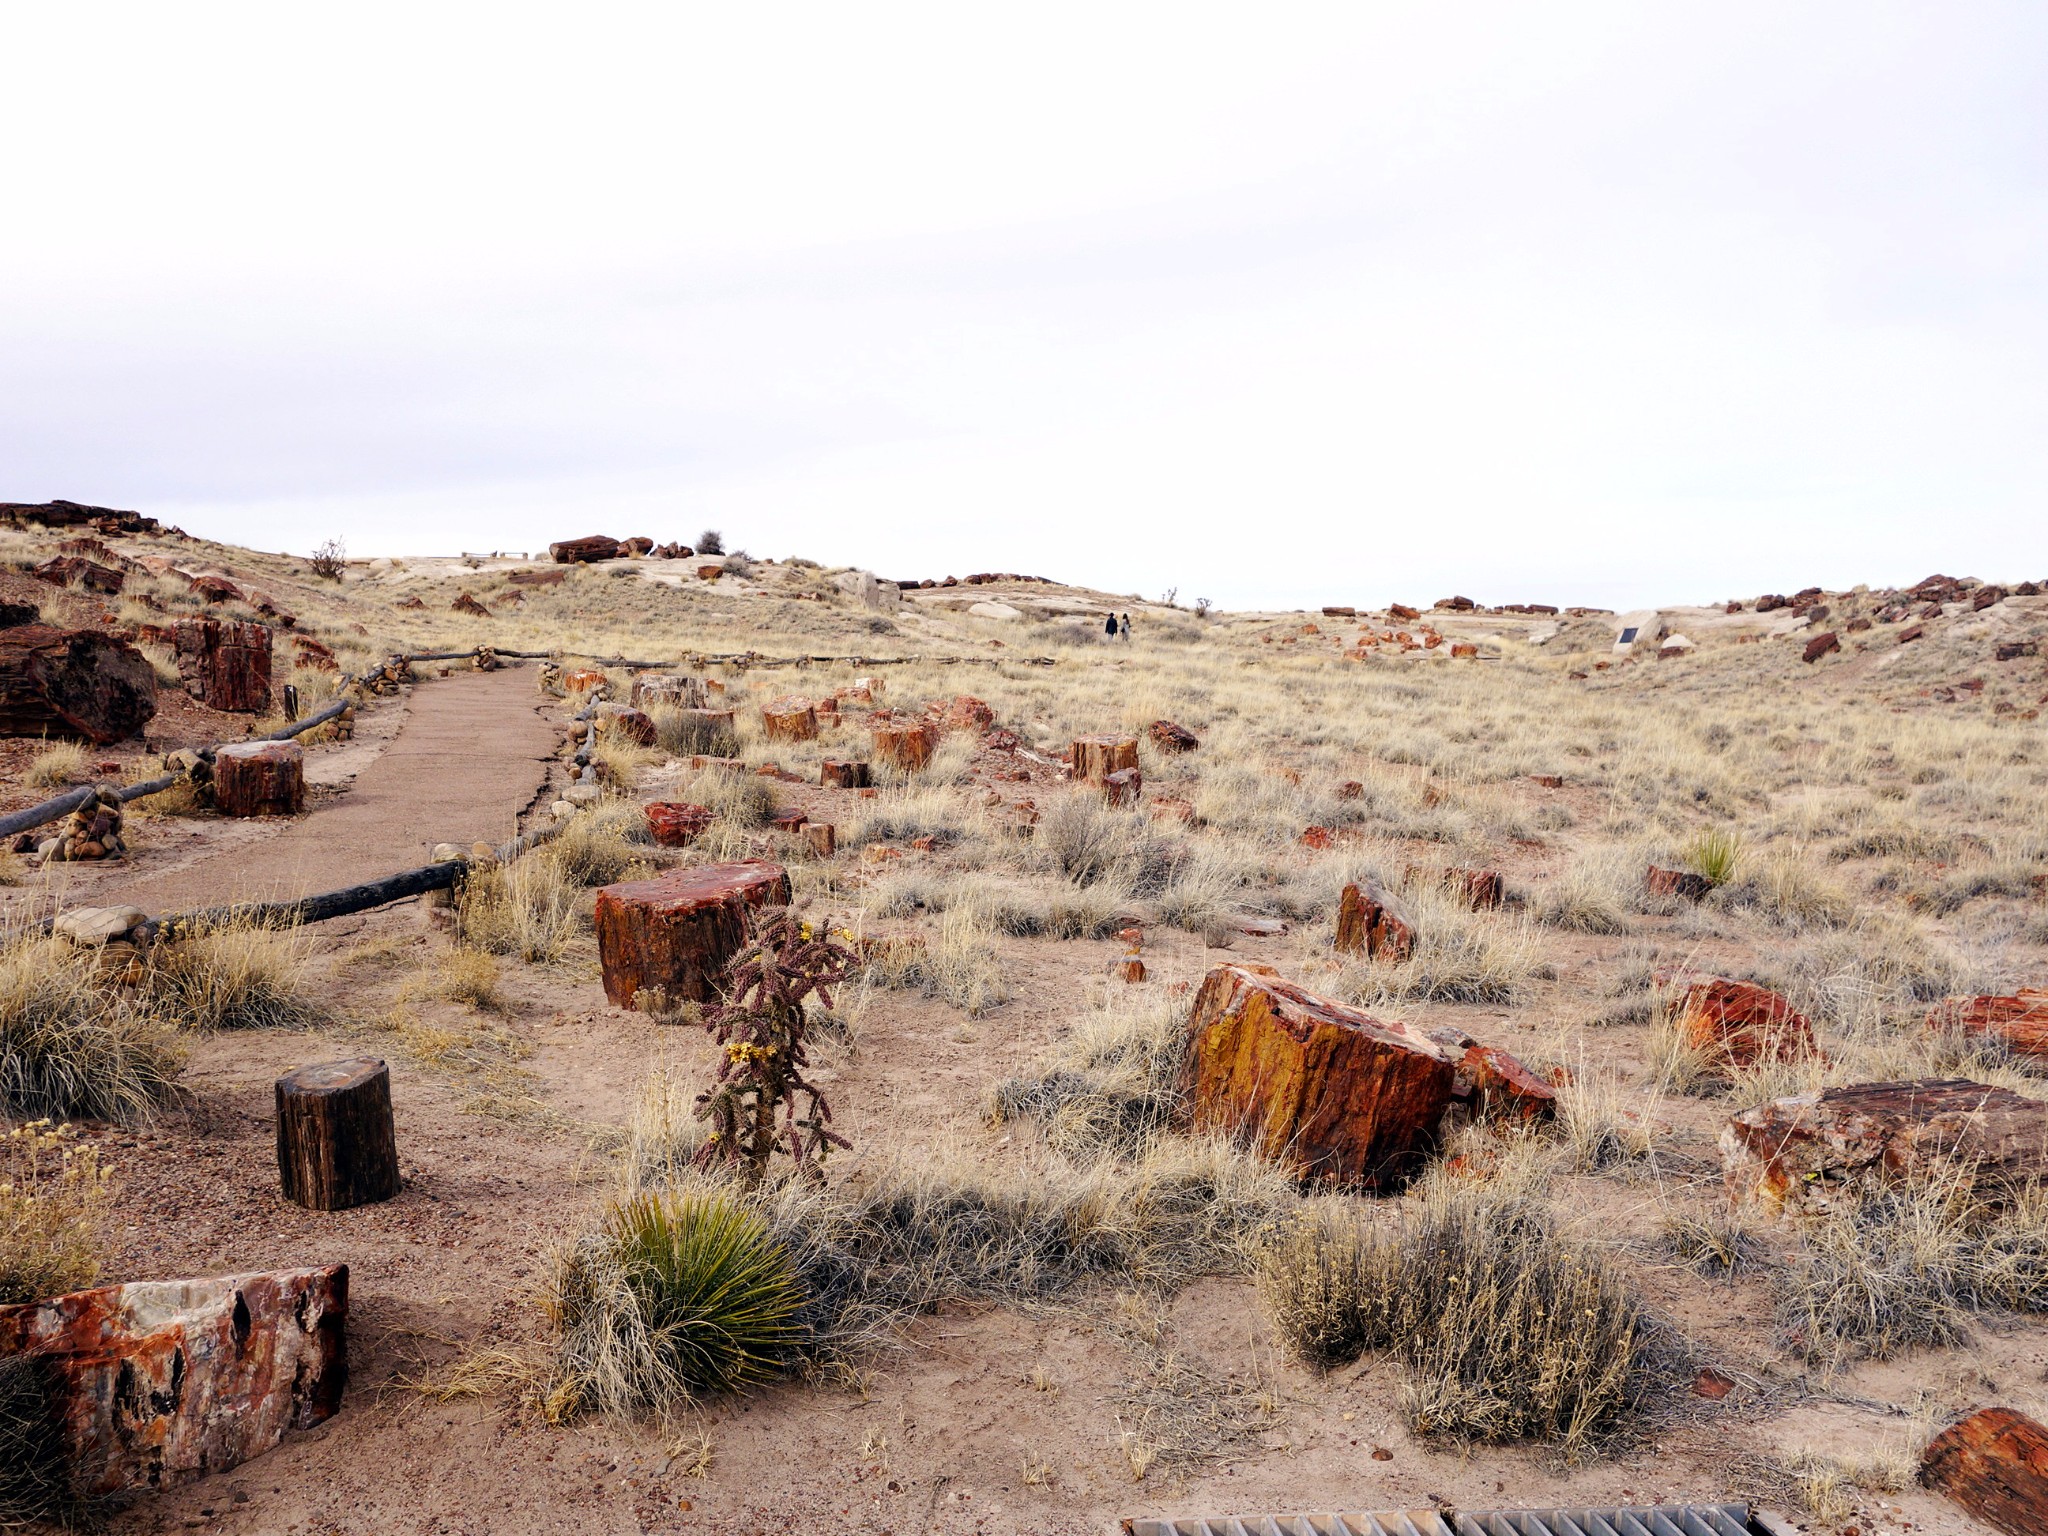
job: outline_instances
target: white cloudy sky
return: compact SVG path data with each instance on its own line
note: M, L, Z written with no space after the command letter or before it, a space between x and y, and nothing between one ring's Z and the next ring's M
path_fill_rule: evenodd
M1623 604L1950 574L2048 577L2048 6L1961 3L1353 4L1336 5L9 6L0 19L0 500L74 499L144 509L211 536L301 551L336 533L358 554L526 547L591 530L688 539L708 524L746 547L921 576L1003 568L1239 606L1440 597Z

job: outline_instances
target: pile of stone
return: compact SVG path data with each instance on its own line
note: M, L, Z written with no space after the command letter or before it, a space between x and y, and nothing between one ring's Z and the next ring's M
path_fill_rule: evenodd
M13 851L44 863L92 861L123 858L127 850L123 835L123 814L118 794L110 787L100 787L65 818L54 835L22 834L12 843Z

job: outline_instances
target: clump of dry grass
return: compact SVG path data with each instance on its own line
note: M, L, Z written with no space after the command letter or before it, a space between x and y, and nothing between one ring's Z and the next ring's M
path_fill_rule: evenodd
M481 1012L502 1013L510 1011L510 1000L501 989L497 963L490 953L479 949L458 947L433 958L428 971L400 990L401 1002L424 997L439 998L464 1004Z
M1399 962L1370 961L1346 966L1340 985L1349 999L1367 1007L1406 1002L1516 1003L1524 997L1529 983L1546 971L1541 945L1529 921L1519 914L1473 913L1446 893L1425 886L1408 892L1418 932L1411 956Z
M1757 1267L1765 1259L1766 1247L1741 1211L1725 1203L1715 1203L1702 1212L1666 1207L1659 1216L1660 1238L1664 1250L1689 1267L1709 1276L1728 1276Z
M1162 1002L1144 1006L1106 1006L1085 1017L1032 1074L1011 1076L992 1086L986 1101L987 1114L994 1123L1032 1119L1045 1125L1050 1143L1065 1154L1086 1159L1109 1153L1136 1155L1169 1124L1182 1102L1178 1082L1188 1043L1186 1006Z
M87 1287L98 1274L101 1260L101 1230L114 1194L110 1173L99 1164L96 1148L77 1142L73 1127L38 1118L0 1134L0 1304L32 1302Z
M1852 895L1834 881L1812 868L1797 851L1783 850L1766 858L1744 878L1718 888L1710 900L1718 907L1753 912L1777 926L1797 931L1813 928L1840 928L1854 921L1858 907Z
M32 787L53 788L80 782L87 774L91 762L83 747L74 742L59 741L50 743L35 754L24 771L24 782Z
M861 973L865 985L921 991L924 995L938 997L976 1018L1007 1002L1011 994L995 945L993 922L973 906L948 910L942 917L937 934L930 941L892 940L873 946Z
M462 886L457 905L457 932L463 943L490 954L514 956L529 963L550 963L560 958L581 927L580 884L569 877L558 861L531 854L511 862L471 871Z
M150 1011L184 1028L201 1032L230 1029L299 1027L325 1020L328 1012L308 987L309 947L303 929L266 929L240 920L231 920L156 945L149 957L143 989Z
M658 747L662 751L676 757L704 756L735 757L740 753L739 737L730 722L714 720L670 705L658 705L646 710L655 727Z
M608 797L574 816L553 839L529 856L551 862L569 882L585 887L609 884L628 878L636 868L644 865L652 839L643 809L629 801Z
M14 1116L130 1121L144 1120L173 1096L184 1057L172 1031L100 977L69 943L56 939L17 938L0 942L0 1103Z
M1391 1351L1408 1371L1403 1408L1416 1433L1482 1441L1534 1439L1553 1443L1575 1460L1612 1432L1641 1397L1660 1354L1659 1330L1617 1265L1605 1253L1558 1234L1535 1202L1479 1184L1444 1180L1426 1190L1419 1215L1390 1234L1371 1233L1333 1204L1282 1225L1259 1251L1257 1275L1261 1297L1278 1331L1298 1357L1324 1367L1347 1363L1369 1349Z
M1629 915L1638 903L1642 881L1642 864L1623 849L1608 848L1576 857L1561 877L1538 887L1531 903L1532 915L1542 924L1568 931L1600 935L1621 935L1633 928Z

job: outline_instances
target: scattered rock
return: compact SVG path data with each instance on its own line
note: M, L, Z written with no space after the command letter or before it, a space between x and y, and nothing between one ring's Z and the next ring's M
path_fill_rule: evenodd
M1135 766L1118 770L1107 775L1102 782L1102 792L1105 802L1112 807L1130 807L1138 804L1142 795L1142 771Z
M1413 952L1416 936L1413 919L1405 907L1372 880L1344 886L1341 896L1334 943L1339 953L1358 953L1391 963L1405 961Z
M1152 722L1148 729L1148 734L1155 748L1162 753L1177 754L1195 750L1200 744L1194 733L1172 721L1163 719Z
M53 923L53 933L83 947L100 947L116 940L124 939L148 919L148 914L141 908L131 906L76 907L59 915Z
M473 616L487 618L491 617L491 611L471 593L465 590L459 593L450 606L453 611Z
M1502 1120L1529 1123L1553 1117L1557 1099L1556 1087L1504 1048L1476 1043L1466 1047L1458 1063L1458 1084L1470 1096L1475 1116L1484 1120Z
M1808 1019L1780 995L1758 985L1728 978L1663 971L1656 974L1657 984L1673 992L1670 1006L1677 1017L1686 1044L1718 1070L1746 1068L1764 1061L1793 1061L1818 1055Z
M1837 633L1831 631L1814 637L1805 646L1802 655L1802 660L1810 665L1827 655L1839 651L1841 647Z

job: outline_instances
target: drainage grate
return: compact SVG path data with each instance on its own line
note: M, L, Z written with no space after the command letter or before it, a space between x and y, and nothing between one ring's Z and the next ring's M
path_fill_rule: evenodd
M1398 1512L1202 1517L1178 1520L1136 1519L1123 1522L1125 1536L1749 1536L1765 1528L1752 1524L1748 1507L1742 1504L1670 1504L1598 1509L1440 1512L1429 1510Z

